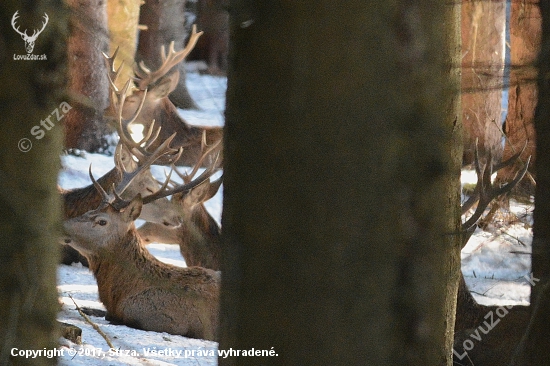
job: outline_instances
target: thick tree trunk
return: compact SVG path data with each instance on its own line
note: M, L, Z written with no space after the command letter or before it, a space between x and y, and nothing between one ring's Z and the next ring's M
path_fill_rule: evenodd
M158 1L146 0L144 5L141 6L140 20L140 24L147 26L147 30L141 31L139 35L139 42L136 57L137 62L142 61L152 70L157 69L162 63L160 50L163 44L167 50L169 43L174 41L176 51L183 50L188 33L185 27L185 0L162 0ZM174 91L170 95L170 99L177 107L187 109L198 108L189 94L185 82L185 77L186 73L183 61L177 67L180 73L178 85Z
M462 155L458 89L459 39L459 5L437 1L404 1L397 3L357 0L342 4L326 0L314 2L232 2L231 49L228 83L224 178L224 236L221 350L272 350L278 355L264 358L240 357L220 358L220 365L451 365L453 328L460 259L459 211L459 174Z
M476 139L481 156L491 153L497 162L502 157L502 135L501 131L502 109L502 82L504 66L505 48L505 37L506 5L504 0L495 1L463 1L462 8L462 85L464 92L462 96L462 103L464 130L464 164L473 162Z
M536 146L537 161L535 167L537 178L535 197L532 260L533 277L539 281L533 281L531 297L532 311L531 319L528 327L513 363L514 366L534 366L550 364L550 329L548 325L550 321L550 186L550 128L550 85L547 80L550 72L550 4L542 0L539 4L542 17L542 45L537 64L539 72L538 89L538 100L534 120L537 139Z
M527 141L527 146L521 157L519 164L504 168L498 172L497 180L502 182L511 181L518 169L522 169L522 165L531 155L531 164L530 173L534 172L535 160L535 138L534 117L537 100L536 70L535 63L540 49L541 33L541 17L537 1L522 2L518 1L511 1L510 37L511 51L510 85L508 103L508 111L505 126L505 131L507 138L502 159L507 159L522 149ZM525 178L519 188L525 190L525 188L532 187L532 182Z
M109 44L106 15L106 3L102 0L66 0L71 12L69 21L70 33L67 47L69 63L69 91L71 95L70 104L72 108L66 115L65 124L65 147L82 149L91 152L100 151L106 147L104 136L110 132L103 114L108 105L109 91L106 64L101 52L108 52Z
M58 261L57 235L60 222L60 206L56 185L63 130L55 115L55 109L61 111L60 104L66 100L65 89L66 78L65 70L66 56L67 12L61 0L27 2L23 6L20 1L4 0L0 5L0 67L0 79L4 87L0 88L0 123L4 131L0 136L0 246L0 360L0 365L56 365L56 359L44 357L33 359L10 356L20 350L54 350L57 346L58 333L55 318L58 309L56 285L56 265ZM26 61L12 58L26 55L23 40L12 28L9 21L17 10L19 15L17 22L21 29L38 29L44 20L44 13L48 14L49 22L36 40L33 55L46 56L47 60Z

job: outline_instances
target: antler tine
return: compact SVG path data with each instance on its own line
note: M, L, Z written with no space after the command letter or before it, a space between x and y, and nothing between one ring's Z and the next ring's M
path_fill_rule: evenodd
M525 150L527 146L527 142L526 140L521 150L515 154L505 161L496 164L494 170L497 171L503 168L511 165L515 163L523 153Z
M218 165L219 154L217 154L216 157L210 166L200 175L196 178L183 184L170 189L161 188L154 193L150 195L143 198L143 204L146 204L158 199L182 192L188 192L197 186L203 183L211 177L214 173L220 169ZM200 166L200 160L195 166ZM163 187L167 186L167 182Z
M115 69L114 62L117 56L119 51L119 47L118 46L111 57L103 51L102 53L107 63L108 67L108 79L112 93L114 93L118 103L118 98L120 94L120 90L118 88L115 83L119 76L122 70L124 64L123 60L117 69ZM112 106L115 108L117 106Z
M192 32L189 41L184 49L178 52L175 51L173 40L170 44L168 53L166 55L164 47L161 48L161 54L162 64L157 71L152 71L142 62L138 63L139 67L135 67L136 81L140 90L145 90L150 85L154 83L169 72L172 68L184 59L192 50L195 46L199 38L204 32L196 32L196 25L193 25Z
M186 184L180 185L174 188L166 190L162 189L150 195L143 198L143 205L154 201L158 199L182 192L187 192L191 190L197 186L203 183L207 180L214 174L217 169L206 169L200 176Z
M207 156L208 156L213 152L215 152L215 157L214 161L216 165L219 157L219 150L218 150L221 145L221 140L218 140L207 150L203 153L197 162L194 166L191 172L185 175L188 179L192 179L192 177L194 177L198 170L202 165ZM203 146L207 146L205 137L206 135L207 134L203 133L204 142ZM181 175L180 177L185 181L185 180ZM219 167L214 167L217 168Z
M151 154L144 160L140 160L139 164L137 169L132 172L122 171L123 176L121 182L119 183L114 191L118 193L118 194L122 194L136 177L143 171L148 168L156 161L161 157L167 154L171 153L172 149L168 147L175 135L174 133L172 136L167 139ZM182 150L180 149L176 155L177 159L181 154ZM135 151L130 150L131 154Z
M114 198L109 195L108 195L101 185L97 182L93 176L92 171L92 164L90 164L89 169L89 175L92 182L97 191L100 193L103 199L103 202L107 203L111 203L113 199Z
M490 154L488 161L482 168L479 159L478 149L476 143L475 154L475 158L474 163L478 180L474 193L462 207L462 215L478 201L478 204L474 213L461 227L467 232L475 225L482 215L486 208L493 199L512 190L519 182L524 177L527 172L531 157L528 158L523 168L517 172L513 180L500 187L494 187L491 181L491 175L497 170L510 165L518 159L523 150L504 162L497 164L498 169L493 170L492 161L492 157Z

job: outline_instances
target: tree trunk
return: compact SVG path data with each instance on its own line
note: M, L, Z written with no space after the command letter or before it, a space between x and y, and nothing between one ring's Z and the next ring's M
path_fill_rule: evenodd
M397 3L357 0L342 4L324 0L315 2L232 2L230 62L228 78L224 179L224 251L220 350L271 350L278 355L264 358L236 357L220 358L220 365L413 365L451 365L454 318L460 259L459 211L459 174L462 155L458 89L459 45L460 6L438 1L402 1Z
M116 82L117 87L121 89L127 81L134 76L134 62L136 50L138 30L137 29L139 20L140 8L140 0L109 0L107 3L107 12L108 26L110 37L110 56L118 49L116 64L117 69L122 64L122 70Z
M480 154L484 156L491 153L496 161L500 161L502 154L502 135L501 131L502 117L502 85L505 51L505 36L506 6L504 0L495 1L463 1L462 8L462 85L464 92L462 96L462 105L464 129L464 164L473 162L475 146L477 140Z
M6 0L0 4L0 47L0 79L4 87L0 89L0 120L4 133L0 134L0 208L0 257L2 262L0 268L0 365L56 365L56 358L39 357L33 360L11 356L19 350L55 350L59 336L55 319L58 308L56 284L56 265L58 261L58 247L57 240L61 214L56 185L62 138L62 127L55 117L55 109L61 110L60 104L65 100L67 13L63 2L58 0L27 2L23 6L20 1ZM44 12L48 15L49 20L43 31L38 37L32 54L39 56L45 55L47 60L30 60L13 59L26 55L23 40L11 27L9 21L17 10L19 15L17 22L21 30L29 29L28 34L40 27L44 20Z
M537 100L536 70L535 63L540 49L541 35L541 17L537 1L521 2L511 1L510 44L511 67L510 72L510 85L508 103L508 111L505 126L505 131L507 138L502 159L507 159L522 149L527 141L527 146L520 158L521 162L498 171L497 180L501 182L510 181L526 160L531 155L531 167L535 167L535 138L534 117ZM532 181L525 179L518 187L532 193ZM534 168L530 168L530 173L534 172Z
M67 47L69 63L69 92L71 96L70 104L72 108L66 115L65 124L65 147L81 149L92 152L100 151L106 147L105 135L110 132L103 114L108 105L109 93L106 64L102 52L107 53L109 49L106 14L106 3L102 0L68 0L67 4L71 10L69 21L70 34Z
M532 281L531 294L532 313L529 325L513 363L514 366L525 366L546 365L550 364L550 329L548 325L550 321L550 185L550 126L550 86L548 82L548 75L550 71L550 5L544 1L539 2L542 19L542 45L537 64L539 72L538 89L538 102L536 108L534 122L537 139L536 146L536 152L537 158L535 168L537 179L535 198L533 237L532 262L533 277L538 280Z
M225 75L227 71L227 63L229 40L229 14L228 9L229 5L227 0L199 0L197 3L197 26L204 33L198 41L196 47L197 51L203 59L207 61L208 67L206 72L213 75Z
M152 70L157 69L162 63L160 50L162 45L166 47L173 41L177 52L185 47L185 41L188 33L185 27L185 0L162 0L158 1L146 0L144 5L141 6L140 20L140 24L147 26L147 30L141 31L139 35L139 42L136 57L137 62L142 61ZM186 72L184 62L181 62L177 67L180 73L178 85L174 91L170 95L170 99L177 107L187 109L193 109L198 108L188 92L185 81Z

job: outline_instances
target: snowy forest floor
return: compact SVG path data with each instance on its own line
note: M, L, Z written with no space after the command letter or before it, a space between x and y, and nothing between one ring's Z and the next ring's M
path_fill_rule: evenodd
M137 330L121 325L113 325L101 317L89 317L113 343L115 350L110 350L104 338L77 312L74 301L80 307L104 309L98 298L96 282L89 270L81 265L59 265L58 270L58 288L60 300L63 305L57 320L79 326L82 330L82 344L76 344L65 339L60 339L62 355L59 359L59 365L195 365L217 365L217 343L161 333ZM531 232L533 204L521 204L511 199L510 214L502 214L490 224L487 230L477 229L462 252L462 269L467 283L477 301L483 304L528 304L530 289L527 278L530 272ZM190 123L200 125L223 125L225 101L226 79L188 71L187 82L189 91L201 110L180 110L181 115ZM62 156L62 169L59 175L59 184L65 189L85 186L91 183L88 176L88 167L92 162L94 175L98 177L110 170L114 165L112 156L85 153L80 156L68 155ZM147 247L160 260L180 266L186 266L177 245L152 244ZM206 205L208 210L219 222L221 218L223 188ZM470 171L463 171L463 183L475 182L475 175ZM159 179L164 179L164 167L155 166L152 173Z

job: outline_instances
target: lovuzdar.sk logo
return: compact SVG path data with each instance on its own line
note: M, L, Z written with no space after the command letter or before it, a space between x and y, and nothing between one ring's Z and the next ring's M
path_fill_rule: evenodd
M36 40L43 31L48 23L49 19L48 15L45 12L43 17L44 19L41 29L34 29L32 35L28 36L26 28L23 32L19 30L19 26L15 24L19 17L18 10L17 10L12 17L11 24L14 30L21 36L24 41L27 54L25 55L18 55L14 54L14 60L47 60L46 55L35 55L31 52L33 52Z

